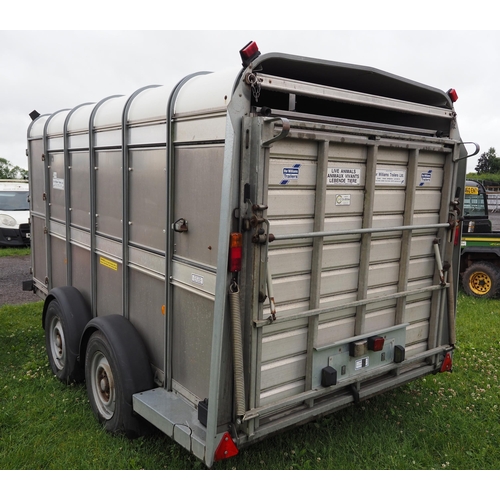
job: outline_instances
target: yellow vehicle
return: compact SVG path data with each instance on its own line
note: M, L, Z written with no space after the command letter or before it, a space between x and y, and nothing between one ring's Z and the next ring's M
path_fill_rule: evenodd
M463 288L468 295L478 297L493 297L498 294L500 287L500 233L492 232L492 226L489 214L487 193L482 183L468 179L466 183L463 213L461 248L461 264L460 268Z

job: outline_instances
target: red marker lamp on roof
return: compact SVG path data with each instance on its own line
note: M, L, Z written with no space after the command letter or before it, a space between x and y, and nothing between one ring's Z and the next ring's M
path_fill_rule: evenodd
M240 56L242 60L242 63L245 68L249 66L250 63L260 55L260 52L257 45L255 41L250 41L244 48L240 50Z
M456 90L454 89L449 89L447 93L453 103L457 101L458 99L458 95Z

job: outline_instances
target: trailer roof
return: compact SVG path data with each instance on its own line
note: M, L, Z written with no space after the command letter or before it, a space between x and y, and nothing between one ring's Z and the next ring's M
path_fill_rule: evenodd
M270 53L258 57L252 64L256 71L292 79L359 92L366 93L428 105L452 109L452 103L447 94L441 90L371 67L303 57L279 53Z
M448 109L452 109L453 105L448 95L443 91L384 71L369 67L279 53L270 53L258 56L252 63L251 68L254 72L321 85ZM67 126L68 133L89 128L89 118L94 114L92 127L107 127L120 124L126 106L128 123L165 119L169 100L176 87L156 86L142 88L130 96L110 96L99 103L86 103L69 110L61 110L48 116L44 115L34 120L28 132L29 138L42 135L45 122L49 119L48 136L62 134L66 118L69 114ZM230 101L237 82L242 72L242 68L233 68L228 70L211 73L201 73L186 77L175 100L175 113L187 113L210 109L225 109Z

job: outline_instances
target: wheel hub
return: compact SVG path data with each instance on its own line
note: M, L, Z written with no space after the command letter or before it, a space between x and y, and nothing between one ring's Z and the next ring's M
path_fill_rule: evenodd
M56 366L57 370L63 370L65 366L66 362L66 349L65 342L64 333L60 319L58 317L54 317L51 324L49 333L50 337L50 347L53 361Z
M106 356L100 351L94 353L91 364L91 385L98 411L103 418L108 420L113 417L115 410L115 390L113 374Z
M486 273L478 272L471 275L470 281L470 285L473 290L478 294L482 295L486 294L491 290L492 284L490 277Z

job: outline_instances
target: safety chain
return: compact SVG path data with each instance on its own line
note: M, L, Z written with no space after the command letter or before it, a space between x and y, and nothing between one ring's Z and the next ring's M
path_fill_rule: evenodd
M245 77L245 82L251 86L253 96L255 100L255 102L258 102L260 96L261 90L261 85L259 80L257 76L253 73L248 73Z

